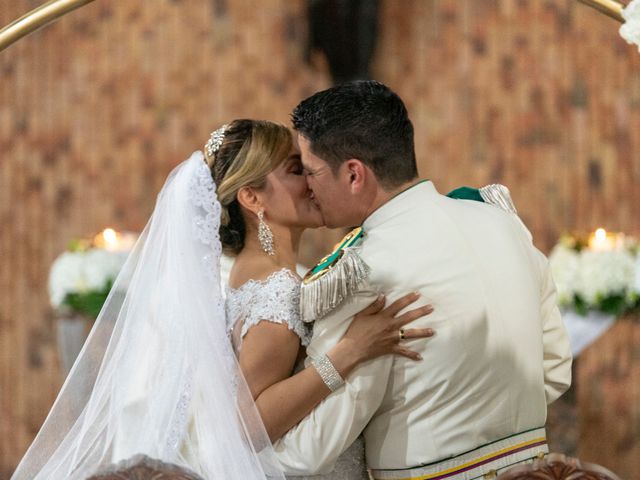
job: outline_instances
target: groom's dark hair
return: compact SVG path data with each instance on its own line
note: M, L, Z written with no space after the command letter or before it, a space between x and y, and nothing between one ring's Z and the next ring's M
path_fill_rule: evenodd
M295 130L308 140L313 153L327 161L335 174L343 162L351 158L359 159L371 169L383 187L391 189L417 177L417 170L414 146L413 127L404 104L398 95L381 83L374 81L356 81L339 85L317 93L301 102L292 112L292 120Z

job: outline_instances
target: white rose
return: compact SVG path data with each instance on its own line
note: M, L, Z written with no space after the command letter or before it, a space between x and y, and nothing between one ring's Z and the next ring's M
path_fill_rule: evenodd
M576 284L578 280L579 256L575 250L566 246L559 244L553 249L549 258L551 272L556 287L559 305L569 306L573 300Z
M87 290L100 290L104 288L109 280L114 280L122 266L121 256L116 253L100 249L90 249L85 254L83 266L83 275Z
M633 287L635 280L635 258L627 251L621 250L619 251L584 251L580 257L580 267L577 285L577 291L587 303L592 305L596 303L599 297L604 297L614 294L626 293Z
M83 285L82 272L82 268L84 260L82 252L63 252L54 262L50 271L49 280L49 290L51 303L56 308L60 306L67 294L77 291L79 285Z
M100 249L91 249L85 252L64 252L54 262L51 269L49 279L49 289L51 304L56 308L60 307L66 296L71 293L84 293L94 290L101 290L106 286L108 281L114 281L128 256L128 252L112 252Z
M620 27L619 32L620 34L628 43L637 45L640 52L640 0L632 0L622 11L622 15L626 22Z
M96 290L101 288L105 284L104 259L100 250L95 249L84 252L84 258L82 272L83 277L89 290Z

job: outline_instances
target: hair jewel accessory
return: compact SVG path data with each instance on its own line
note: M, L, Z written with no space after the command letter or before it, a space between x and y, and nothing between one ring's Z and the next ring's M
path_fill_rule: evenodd
M209 139L205 145L204 149L205 151L205 155L208 160L212 160L220 148L224 140L225 133L229 126L229 124L225 124L213 132L211 134Z

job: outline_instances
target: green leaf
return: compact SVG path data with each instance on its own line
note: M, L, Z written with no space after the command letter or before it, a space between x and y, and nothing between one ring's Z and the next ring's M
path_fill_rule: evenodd
M586 316L589 310L589 306L587 302L580 296L576 294L574 297L574 305L573 307L576 312L577 313L582 316Z
M105 302L113 284L113 280L109 280L103 289L91 291L83 293L71 293L66 296L62 303L67 306L73 311L79 313L84 314L94 319L97 317Z
M610 295L603 298L599 299L599 310L605 313L617 316L621 316L624 312L625 313L628 307L624 294L613 294L615 295Z
M89 247L89 243L87 240L79 239L74 239L69 242L67 246L67 250L71 252L82 252L86 251Z

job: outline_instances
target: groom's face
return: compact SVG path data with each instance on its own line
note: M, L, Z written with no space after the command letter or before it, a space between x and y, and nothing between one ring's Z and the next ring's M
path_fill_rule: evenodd
M334 228L350 226L349 206L350 202L348 185L342 185L340 171L335 174L328 163L311 151L309 140L298 133L298 142L300 147L302 163L306 173L307 183L316 204L320 209L325 225L329 228Z

